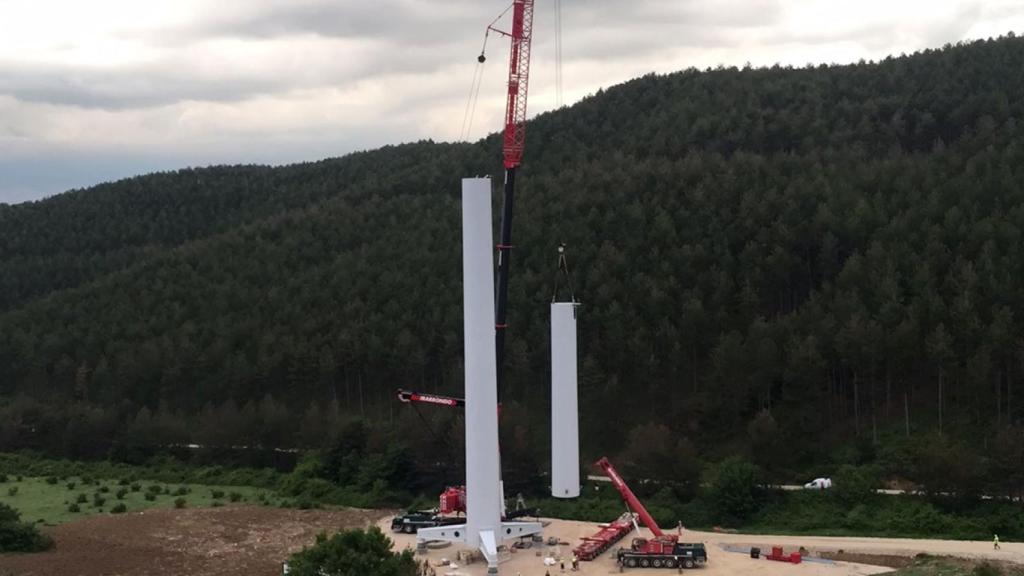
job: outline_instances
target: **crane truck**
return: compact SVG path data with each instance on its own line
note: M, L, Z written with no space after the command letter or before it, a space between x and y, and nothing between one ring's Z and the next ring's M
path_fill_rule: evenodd
M617 561L622 567L691 568L707 563L707 552L703 543L679 543L677 535L665 534L605 456L596 463L610 479L613 485L619 492L627 504L652 534L651 538L637 537L633 539L629 548L620 548L617 553Z

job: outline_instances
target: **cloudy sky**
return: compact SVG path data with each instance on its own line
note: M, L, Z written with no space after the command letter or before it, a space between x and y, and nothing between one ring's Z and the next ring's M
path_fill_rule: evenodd
M223 163L284 163L322 158L415 139L455 140L460 137L467 97L485 27L511 0L0 0L0 202L14 203L153 170ZM1024 0L562 0L564 102L570 103L598 89L649 72L667 72L691 66L843 63L1024 30ZM555 0L537 0L530 106L531 114L550 109L555 105L554 26ZM500 128L507 42L492 38L471 139Z

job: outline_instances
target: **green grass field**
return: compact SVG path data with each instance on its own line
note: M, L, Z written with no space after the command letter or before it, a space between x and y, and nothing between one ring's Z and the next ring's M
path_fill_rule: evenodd
M58 478L26 477L20 480L9 475L5 481L0 483L0 501L19 511L24 522L54 525L98 514L110 514L120 504L124 504L124 512L133 512L149 508L161 507L165 508L176 507L176 500L183 499L185 507L206 507L237 504L277 504L275 494L265 489L236 486L215 486L196 484L172 484L142 480L92 479L77 477Z

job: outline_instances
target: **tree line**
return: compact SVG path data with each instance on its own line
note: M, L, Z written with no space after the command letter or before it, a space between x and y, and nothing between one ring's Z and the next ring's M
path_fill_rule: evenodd
M657 439L658 455L744 453L785 477L859 453L936 437L974 447L985 458L1020 431L1024 369L1021 233L1024 227L1024 40L1011 36L844 66L697 69L638 78L531 121L516 219L505 398L516 419L503 433L535 462L543 462L547 443L548 318L559 243L566 242L580 300L581 434L586 457L630 452L637 433ZM287 167L240 166L182 170L133 178L32 203L0 207L0 390L4 414L2 447L43 445L71 454L124 438L181 439L297 447L339 422L357 417L385 430L420 418L392 397L397 387L457 395L462 391L459 178L500 171L500 139L495 135L471 144L420 142ZM427 414L441 431L457 429L457 414Z

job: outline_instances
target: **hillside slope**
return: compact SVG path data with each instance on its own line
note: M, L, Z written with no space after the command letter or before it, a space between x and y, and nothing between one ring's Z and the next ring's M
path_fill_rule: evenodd
M871 63L835 67L695 70L637 79L532 121L516 219L509 339L509 404L519 412L526 444L544 446L547 388L547 317L558 242L566 242L583 306L580 323L582 429L587 453L613 451L664 428L702 447L734 442L794 464L826 450L816 438L866 437L889 430L959 430L965 437L991 435L1024 416L1022 389L1024 178L1024 40L1011 36ZM392 390L405 387L458 394L461 389L458 182L463 175L499 174L500 143L494 136L475 144L414 143L286 168L218 167L138 177L29 204L0 207L0 392L99 409L77 425L118 434L115 422L138 420L141 408L180 422L233 422L240 409L251 421L278 422L267 442L295 443L300 413L313 422L332 401L345 413L393 419ZM44 422L40 407L25 399L5 408L19 422ZM0 439L12 446L27 443L25 428L10 427ZM224 424L217 434L246 436L248 428ZM170 435L202 436L199 424Z

